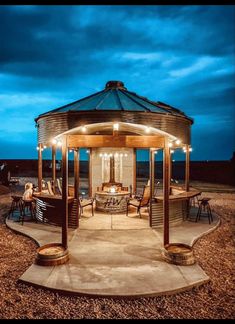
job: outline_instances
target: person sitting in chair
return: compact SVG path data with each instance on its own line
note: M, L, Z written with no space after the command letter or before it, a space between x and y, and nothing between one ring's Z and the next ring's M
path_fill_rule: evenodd
M22 198L24 202L25 201L28 201L33 200L33 184L31 183L26 183L25 186L25 191Z

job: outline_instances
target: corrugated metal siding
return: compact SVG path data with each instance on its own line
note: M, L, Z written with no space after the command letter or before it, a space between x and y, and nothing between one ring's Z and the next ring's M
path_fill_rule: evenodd
M181 222L182 222L182 220L186 218L186 201L171 201L169 205L169 220L170 224L175 224ZM164 202L161 201L157 202L152 202L152 216L151 214L152 220L152 226L153 228L162 227L163 225L163 214L164 216L163 209L163 203Z
M191 123L187 118L165 114L146 112L142 112L112 111L107 112L101 111L93 111L87 112L72 112L53 114L46 115L38 119L38 143L46 144L51 141L52 138L66 131L85 124L90 124L106 122L123 122L146 125L147 126L151 126L175 136L181 139L184 144L190 144L190 133Z

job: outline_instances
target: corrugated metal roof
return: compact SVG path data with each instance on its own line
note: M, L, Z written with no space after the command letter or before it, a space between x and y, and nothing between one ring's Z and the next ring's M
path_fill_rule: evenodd
M178 116L182 116L188 118L182 111L166 104L161 102L156 102L152 101L133 92L128 91L124 86L124 83L120 81L108 81L104 90L98 92L86 97L79 100L42 114L39 117L50 114L57 113L84 111L131 111L142 112L165 113L170 114Z

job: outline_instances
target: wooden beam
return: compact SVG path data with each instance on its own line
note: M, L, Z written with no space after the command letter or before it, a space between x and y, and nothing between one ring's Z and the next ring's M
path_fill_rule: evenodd
M62 244L65 249L67 249L68 245L68 157L67 140L67 136L63 134L62 141L62 211L63 209L62 218Z
M132 190L134 194L136 191L136 184L137 186L136 181L136 170L137 172L136 167L136 162L137 164L136 159L136 148L134 148L133 151L133 183Z
M164 137L156 136L130 136L120 135L116 136L110 135L68 135L67 143L68 147L74 148L79 147L88 147L92 148L105 147L119 147L142 148L147 148L151 147L164 148Z
M164 226L164 245L169 244L169 196L170 192L169 181L169 166L170 154L170 150L168 146L168 140L166 137L165 142L164 154L163 169L163 204L164 220L163 218Z
M42 190L42 144L37 145L39 146L38 155L38 191L41 192Z
M190 168L190 156L189 145L186 145L186 156L185 171L185 189L188 193L189 189L189 184Z
M74 149L74 197L75 199L79 199L79 149Z
M56 146L54 143L52 146L52 173L53 189L53 190L55 194L56 178Z
M92 148L90 148L89 151L89 177L88 175L89 183L89 197L92 197Z

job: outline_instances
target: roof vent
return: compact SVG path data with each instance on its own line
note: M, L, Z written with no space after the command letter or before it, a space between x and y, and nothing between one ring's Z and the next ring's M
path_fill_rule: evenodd
M124 83L121 81L108 81L106 84L105 88L107 89L110 88L116 88L127 89L124 87Z

